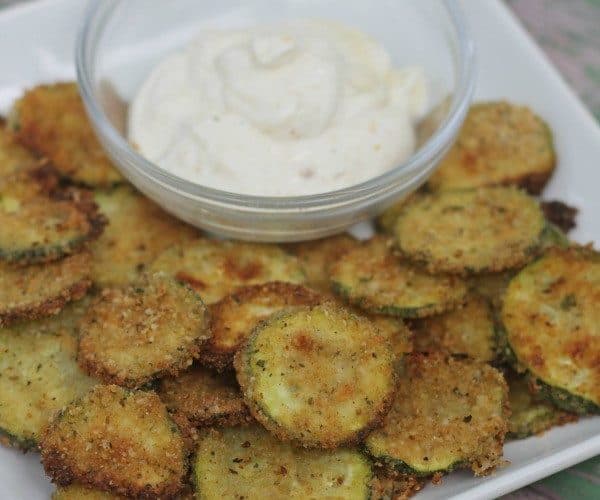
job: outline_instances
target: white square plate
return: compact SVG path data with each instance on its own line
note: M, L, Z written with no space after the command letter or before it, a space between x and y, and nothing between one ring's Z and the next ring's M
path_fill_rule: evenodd
M480 78L477 94L478 99L504 98L529 105L549 122L554 132L559 159L559 168L545 194L545 198L558 198L579 207L578 227L572 235L579 242L600 241L600 197L597 192L600 185L600 130L592 117L505 7L498 0L462 0L463 5L478 45ZM18 96L24 87L45 81L74 78L72 59L75 33L86 2L78 0L43 0L0 12L0 113L7 111L13 99ZM488 478L474 479L470 474L458 472L444 479L442 487L429 486L417 497L424 500L448 498L473 499L496 497L600 453L600 416L555 429L541 437L535 437L506 444L505 455L512 463ZM53 488L45 478L36 454L23 455L17 451L0 448L0 499L47 499Z

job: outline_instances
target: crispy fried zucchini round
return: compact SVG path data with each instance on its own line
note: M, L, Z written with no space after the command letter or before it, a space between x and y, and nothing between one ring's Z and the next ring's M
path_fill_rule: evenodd
M552 249L543 257L525 268L511 281L504 297L502 312L502 321L506 331L508 344L520 367L526 369L535 380L542 394L562 409L579 413L600 412L600 254L590 249L582 248Z
M551 131L546 123L528 108L500 101L476 104L471 108L455 143L427 183L432 189L439 190L473 188L496 185L515 185L521 187L534 194L540 193L554 171L556 160Z
M297 243L287 246L291 253L298 257L307 278L307 284L315 289L328 292L330 289L330 284L328 274L328 266L339 259L344 253L358 245L358 241L348 234L344 233L326 238L316 240Z
M20 172L13 175L0 178L0 260L21 265L55 260L80 250L83 245L101 234L105 221L96 211L95 205L91 202L87 193L74 190L49 194L45 186L36 180L31 172Z
M234 365L243 394L253 416L281 440L292 440L304 446L331 448L357 441L379 423L389 408L395 385L394 359L388 340L365 318L359 317L336 305L329 303L312 307L304 307L272 316L255 330L244 348L236 354Z
M509 423L509 432L507 437L514 439L520 439L539 434L553 427L576 421L577 415L560 410L531 391L526 377L511 372L506 378L509 386L509 397L511 412Z
M332 498L364 500L369 498L372 473L371 466L367 458L357 451L344 449L330 451L301 449L279 441L259 426L250 426L207 431L200 439L194 467L194 479L197 497L207 500L229 498L256 500L271 498L301 499L312 498Z
M184 243L190 241L198 236L198 230L174 218L129 186L120 186L109 190L99 190L94 193L94 198L101 211L108 218L108 224L102 236L90 246L94 257L92 271L92 277L95 284L101 287L125 285L139 280L143 271L156 257L170 246Z
M74 484L64 487L59 487L52 493L52 500L125 500L125 497L117 495L97 489L88 488L78 484Z
M412 352L413 348L413 333L406 325L402 319L398 318L380 315L368 315L367 317L375 326L389 341L394 357L397 362L401 362L405 354Z
M330 278L335 292L349 302L370 313L397 316L408 318L423 317L455 308L463 302L467 289L465 282L457 276L433 276L403 261L393 254L390 243L385 237L375 237L343 255L339 260L330 266Z
M495 272L521 266L533 258L539 250L541 236L545 226L545 220L536 200L513 188L497 187L474 190L446 191L423 197L408 205L398 219L395 230L398 245L402 253L412 260L424 264L430 272L445 272L461 274Z
M37 166L41 162L32 153L17 142L13 134L6 125L0 116L0 177L8 176L22 170Z
M172 413L182 414L193 426L199 427L215 425L222 426L231 426L249 420L249 413L244 403L235 378L232 374L222 374L218 375L204 368L196 366L176 377L168 377L161 380L157 391L161 399Z
M547 222L541 236L541 248L544 250L554 247L566 248L571 245L568 237L564 234L562 230L552 223Z
M415 350L429 352L440 351L452 354L464 354L483 362L492 362L496 359L500 349L498 341L493 313L490 303L482 297L473 296L469 298L464 306L450 312L415 321L412 325L415 333L414 340Z
M394 403L382 426L369 435L365 442L368 451L376 460L399 472L423 476L449 471L458 467L470 467L476 475L486 474L501 462L503 442L507 429L508 407L508 396L506 384L501 373L486 364L467 359L457 359L440 352L427 354L417 353L407 356L406 371L400 379Z
M259 323L273 314L287 308L306 305L316 305L322 301L322 297L317 293L300 285L281 282L270 282L263 284L243 287L216 303L210 306L212 338L206 343L200 355L200 361L220 371L232 368L233 357Z
M157 377L169 374L176 375L189 366L198 355L201 345L209 338L208 313L199 296L188 287L169 278L157 275L148 279L146 283L122 288L104 289L99 298L91 304L80 325L80 336L78 360L82 368L104 381L130 387L139 387Z
M153 271L163 271L174 276L179 280L188 284L198 292L206 304L214 304L240 287L274 281L302 283L306 280L297 258L285 252L277 245L248 243L235 241L223 241L201 238L185 244L172 247L161 254L149 268Z
M96 382L81 371L76 362L77 341L72 329L71 315L75 313L74 307L69 309L51 318L29 323L24 323L8 328L0 328L0 442L27 450L36 447L42 430L54 415L65 405L88 391Z
M24 267L14 267L0 262L0 325L5 325L17 319L24 318L32 319L57 314L67 303L82 298L91 285L89 277L90 257L89 252L82 252L55 262Z
M183 438L157 395L151 392L131 391L112 385L98 385L81 398L69 404L44 431L40 445L43 465L47 475L58 485L65 486L74 482L119 494L142 498L171 497L182 489L186 466L186 455Z
M59 83L51 85L43 85L30 89L15 105L10 118L10 125L19 141L39 155L48 158L61 175L75 182L91 186L109 186L124 180L119 172L114 168L97 139L86 114L75 83Z

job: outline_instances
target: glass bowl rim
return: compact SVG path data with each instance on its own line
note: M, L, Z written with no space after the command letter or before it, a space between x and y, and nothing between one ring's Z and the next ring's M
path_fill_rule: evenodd
M458 40L457 71L456 86L449 111L445 119L427 141L408 160L377 176L357 184L336 190L316 194L296 196L265 196L234 193L198 184L168 172L139 154L111 123L94 96L92 63L95 45L105 25L118 2L100 0L91 3L88 7L77 35L75 50L75 61L78 85L88 116L99 134L114 151L115 155L136 166L137 172L171 191L175 191L187 198L198 199L245 209L268 210L320 209L333 204L348 204L360 197L370 197L382 189L396 184L404 174L417 173L447 148L464 120L475 88L476 62L475 47L464 15L456 0L440 0L448 14Z

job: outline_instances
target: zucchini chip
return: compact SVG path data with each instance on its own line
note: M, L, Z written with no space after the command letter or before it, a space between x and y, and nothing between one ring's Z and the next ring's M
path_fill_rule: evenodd
M515 275L515 271L503 271L505 272L493 273L487 273L478 275L474 275L469 278L469 283L474 294L482 296L492 304L495 312L501 307L501 300L510 281Z
M415 350L428 352L441 351L450 354L464 354L482 362L494 362L501 350L498 342L493 312L490 304L486 299L474 296L470 298L463 307L440 315L415 321L413 325L415 334L414 338Z
M198 355L201 346L210 336L207 311L199 296L186 286L164 277L154 276L144 284L121 288L104 289L99 298L91 304L80 325L80 338L78 358L81 368L104 381L130 387L139 387L156 378L167 374L176 375L187 368Z
M318 290L326 292L330 291L330 284L328 274L328 266L339 259L344 253L358 245L358 241L348 234L341 234L322 239L291 244L287 247L299 260L306 275L308 285Z
M532 393L526 378L511 372L507 377L509 388L509 396L511 412L508 437L514 439L520 439L539 434L553 427L576 421L578 417L574 414L563 411Z
M416 494L426 485L424 480L413 475L401 474L386 474L381 471L377 471L375 476L372 481L370 500L406 500Z
M440 352L427 354L417 353L409 355L405 372L399 381L397 393L392 407L381 428L375 430L365 441L367 449L374 458L397 472L424 476L447 472L459 467L470 467L477 476L487 474L502 462L502 449L508 423L508 391L502 374L487 364L467 359L458 359Z
M86 251L49 264L39 264L21 268L0 263L0 325L6 325L17 319L24 318L34 319L45 316L57 314L67 303L82 298L91 285L89 277L90 255Z
M155 204L129 186L121 186L108 190L95 191L94 197L101 211L108 218L108 224L102 236L91 245L94 258L92 270L92 277L95 284L100 287L125 285L139 280L143 271L156 257L170 246L190 241L198 236L198 230L172 217Z
M199 427L215 425L222 426L231 426L249 420L249 414L244 402L235 378L232 374L217 375L202 367L194 367L176 377L170 377L162 379L159 384L158 393L161 399L166 405L170 412L184 416L192 426Z
M375 224L379 231L386 234L393 235L397 219L403 211L406 204L416 199L424 193L422 189L395 203L382 212L375 220Z
M566 248L570 246L570 242L568 238L559 227L549 222L547 222L545 227L542 233L541 240L541 246L542 250L546 250L550 248L555 247Z
M78 484L74 484L64 487L59 487L52 493L52 500L125 500L125 497L124 497L100 490L88 488Z
M368 459L357 451L344 449L330 451L296 448L289 444L280 442L258 425L245 427L238 427L207 431L200 439L194 467L194 479L197 497L205 500L231 498L248 500L327 498L364 500L370 498L370 485L372 470Z
M96 382L79 369L76 360L77 340L73 332L71 315L75 314L75 309L71 307L58 315L44 320L16 325L9 328L0 328L0 442L27 450L37 447L41 432L56 412L69 402L87 392Z
M47 474L58 486L66 486L74 482L86 486L103 490L119 495L147 498L175 496L182 488L186 470L186 455L183 438L157 395L151 392L129 391L114 385L98 385L81 398L69 404L45 430L40 444L42 463Z
M39 166L40 160L27 149L17 142L13 134L8 128L1 117L0 120L0 177L8 176L20 171Z
M151 265L151 271L163 271L188 284L198 292L206 304L214 304L240 287L274 281L301 283L305 282L305 276L296 257L288 254L276 245L214 240L201 238L186 244L175 246L162 253Z
M53 261L80 250L85 243L98 237L103 230L104 220L96 211L96 207L86 192L71 190L49 194L49 186L44 185L46 181L52 182L48 176L43 182L33 177L39 174L45 176L47 172L23 172L0 178L0 260L21 265Z
M528 371L541 395L549 399L559 408L577 413L600 413L600 254L588 248L570 248L566 249L552 249L543 257L525 268L511 281L504 297L502 312L502 321L505 328L509 347L519 369Z
M257 325L263 320L275 313L291 307L307 305L317 305L323 298L315 292L300 285L281 282L271 282L264 284L242 287L210 307L212 336L205 346L200 355L200 361L220 371L232 368L233 358L235 354L245 342Z
M255 330L244 348L237 353L234 362L238 379L245 399L254 417L280 439L293 441L307 447L332 448L357 441L382 420L390 405L395 385L394 360L388 340L369 320L355 315L334 304L327 303L319 306L299 308L272 316Z
M413 348L413 333L406 325L402 319L393 317L378 315L369 315L367 317L375 326L389 341L397 365L400 366L405 354L412 352Z
M494 272L520 267L532 259L539 250L541 236L545 226L545 219L536 200L513 188L499 187L457 191L447 191L423 197L408 205L398 219L395 230L398 245L402 253L412 260L425 265L430 272L445 272L463 274Z
M75 83L60 83L51 85L42 85L31 89L15 104L9 124L20 142L40 156L47 158L62 176L76 183L88 186L109 186L122 181L122 176L113 166L104 152L89 122Z
M393 254L389 240L383 237L375 237L345 254L330 267L330 278L336 293L352 304L372 314L381 314L411 318L423 317L453 309L462 303L467 292L466 282L456 276L433 276L403 261Z
M521 187L533 194L539 194L551 176L555 168L556 160L551 131L546 123L528 108L500 101L476 104L471 108L455 143L442 161L438 169L428 181L428 185L435 190L461 189L500 185L513 185Z

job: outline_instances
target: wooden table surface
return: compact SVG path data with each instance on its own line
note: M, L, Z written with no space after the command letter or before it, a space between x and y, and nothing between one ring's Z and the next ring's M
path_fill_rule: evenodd
M505 0L521 20L560 71L600 122L600 0ZM600 458L596 457L504 497L511 500L576 500L600 500ZM0 0L0 7L13 3L24 0Z

